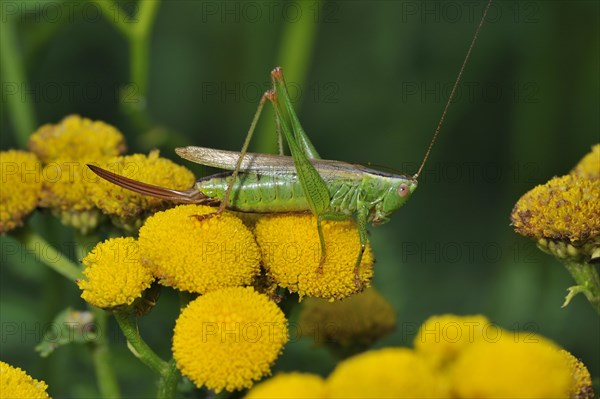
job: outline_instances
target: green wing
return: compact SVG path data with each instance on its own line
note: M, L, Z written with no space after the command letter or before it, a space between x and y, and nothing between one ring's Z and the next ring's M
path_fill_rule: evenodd
M270 154L246 153L240 167L240 171L250 173L256 173L266 175L294 175L298 174L293 158L290 156L285 156ZM216 168L227 170L233 170L240 155L240 152L193 146L189 146L175 149L176 153L183 158L196 163ZM360 178L363 173L378 173L377 171L366 168L361 165L356 165L340 161L332 160L311 159L309 161L323 178L333 177L344 178Z

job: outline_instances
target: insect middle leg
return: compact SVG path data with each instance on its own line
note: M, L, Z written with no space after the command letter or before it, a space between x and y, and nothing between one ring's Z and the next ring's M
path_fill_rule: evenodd
M359 251L356 260L354 270L355 282L357 289L362 289L363 285L359 273L367 241L367 227L368 207L360 207L357 213L357 223L360 245ZM326 260L326 246L322 226L322 221L326 220L337 221L347 220L349 216L343 213L335 212L326 212L318 216L317 221L317 227L320 241L321 253L320 262L318 268L318 273L322 273L323 267Z

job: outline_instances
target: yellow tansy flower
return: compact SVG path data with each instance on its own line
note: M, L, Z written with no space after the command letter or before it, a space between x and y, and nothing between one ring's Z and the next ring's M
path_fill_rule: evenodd
M149 155L137 154L111 158L101 162L99 166L114 173L142 182L170 188L177 190L185 190L191 188L195 182L195 178L191 171L184 167L176 164L165 158L159 158L159 151L151 151ZM165 207L167 202L158 198L139 194L111 183L95 175L90 170L89 174L94 177L86 180L86 190L92 202L106 214L120 218L126 223L132 219L139 219L145 215Z
M43 180L43 190L40 205L51 209L63 224L77 228L84 233L96 227L99 222L100 214L86 193L85 181L96 177L85 165L91 162L100 162L110 157L116 156L125 150L124 138L120 132L113 127L100 121L94 121L75 115L64 118L58 125L47 124L41 127L30 137L29 147L45 164L42 172Z
M35 209L39 202L42 183L40 174L41 168L40 162L34 154L28 152L16 150L0 151L0 173L1 179L0 184L2 188L0 191L0 234L3 234L21 225L24 218Z
M592 306L600 313L600 279L594 263L600 259L600 182L598 166L599 165L600 145L595 145L593 149L575 168L570 175L553 178L545 184L537 186L521 197L514 207L511 216L512 223L517 233L533 238L537 241L537 245L541 250L554 256L563 263L577 284L569 288L563 307L569 304L573 297L580 293L584 294Z
M29 148L46 164L60 160L99 160L118 155L125 151L125 143L123 135L114 127L101 121L95 121L75 115L66 116L58 125L46 124L40 127L29 139Z
M64 223L75 226L75 223L69 223L70 218L76 218L78 214L92 211L98 213L93 204L87 196L85 188L85 181L94 177L92 172L88 171L84 161L78 160L61 160L50 163L44 166L42 173L44 186L42 196L41 207L50 208L62 218Z
M19 368L14 367L4 362L0 361L0 399L15 399L19 398L36 399L51 398L46 391L48 387L45 382L34 379L25 372Z
M143 291L149 287L154 279L149 269L142 264L137 243L132 237L109 239L97 245L82 261L85 266L83 273L86 279L78 281L78 285L82 292L81 297L89 303L99 308L113 308L118 306L129 305L133 303L135 299L141 297Z
M240 219L227 212L200 220L196 217L214 213L217 209L206 206L190 205L182 205L163 212L159 212L148 218L139 232L139 242L142 259L159 279L161 284L190 292L203 293L225 287L249 285L260 270L259 251L252 234Z
M363 350L392 331L396 325L396 315L390 303L373 288L369 288L362 292L342 300L331 302L323 299L309 298L304 301L299 321L300 335L311 337L319 344L325 344L335 350L342 350L349 349L353 351Z
M271 365L279 355L288 338L287 323L285 316L276 304L250 287L233 287L211 292L196 299L183 310L176 322L173 339L173 354L180 371L199 387L204 386L217 392L224 390L231 391L251 387L254 382L269 374Z
M477 341L489 339L489 337L495 338L500 332L499 327L492 324L486 317L481 315L465 316L460 316L448 314L429 317L421 326L414 339L414 346L417 353L428 361L436 368L443 368L454 360L467 347Z
M591 375L585 365L566 350L561 350L560 352L567 363L571 372L571 386L569 392L570 399L590 399L594 398Z
M258 221L255 227L256 240L261 250L264 266L271 277L281 286L292 292L297 292L301 297L308 296L330 299L341 299L358 292L363 286L368 285L373 274L373 257L368 243L359 270L360 285L356 283L355 266L360 249L360 243L355 222L351 220L345 221L327 221L322 223L326 246L326 262L319 268L321 254L316 217L308 214L286 214L280 215L265 216Z
M569 398L569 392L571 384L571 371L563 356L556 345L540 336L526 332L513 332L502 330L502 334L496 338L478 341L470 345L463 350L452 367L451 374L452 387L455 397L484 399L489 398Z
M539 246L560 258L569 258L576 259L581 256L590 256L600 243L600 179L592 180L570 175L551 179L545 185L539 185L527 193L516 203L511 216L513 226L519 234L531 237L537 240Z
M321 399L325 397L325 381L320 376L307 373L292 372L290 373L282 373L275 376L254 386L245 397L245 399Z
M583 157L579 163L575 166L571 173L579 177L590 179L600 179L600 144L597 144L592 147L592 151Z
M345 360L338 364L336 368L326 381L327 397L333 398L444 398L449 396L446 385L426 361L407 348L385 348L378 350L368 351Z

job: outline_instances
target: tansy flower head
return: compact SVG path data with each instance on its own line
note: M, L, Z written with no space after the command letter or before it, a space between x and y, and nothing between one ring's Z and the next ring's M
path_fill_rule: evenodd
M8 399L17 398L39 399L50 398L46 390L48 387L45 382L34 379L21 369L13 367L6 363L0 361L0 397Z
M173 339L173 354L180 371L199 387L204 386L217 392L224 389L230 391L251 387L254 382L269 374L271 366L280 353L288 338L287 322L283 313L276 304L250 287L233 287L211 292L196 299L183 310L176 322Z
M318 344L326 344L334 350L349 350L357 352L363 350L392 331L396 325L396 315L391 305L373 288L369 288L362 292L342 300L331 302L323 299L309 298L304 301L299 323L301 335L312 337Z
M600 179L600 144L597 144L592 147L592 151L584 156L578 164L574 168L570 173L582 178L592 179Z
M100 214L86 193L85 181L95 177L93 173L87 169L86 163L98 162L117 155L124 151L125 147L123 135L113 127L100 121L94 121L75 115L64 118L59 124L54 125L48 124L41 127L30 137L29 147L42 161L45 165L43 171L43 186L41 206L50 208L63 224L77 228L84 233L96 227L99 222Z
M35 209L39 202L41 189L40 162L34 154L29 152L14 150L0 152L0 173L1 179L0 183L2 187L0 191L0 234L3 234L21 225L24 218Z
M58 125L47 124L40 127L29 139L29 148L46 164L60 160L99 160L118 155L126 149L123 135L114 127L100 121L95 121L75 115L65 117Z
M109 239L97 245L82 261L85 266L83 273L87 279L78 281L78 285L82 292L81 297L89 303L100 308L111 308L132 304L136 298L141 297L144 290L148 288L154 279L149 269L144 266L141 261L137 242L131 237Z
M225 287L249 285L260 270L259 251L251 232L244 226L240 219L227 212L198 220L198 216L213 214L216 209L207 206L183 205L163 212L159 212L148 218L139 232L140 252L143 260L160 280L161 284L190 292L203 293Z
M275 376L254 386L245 397L245 399L292 399L296 398L309 399L321 399L325 397L325 381L320 376L307 373L292 372L290 373L282 373Z
M369 283L373 273L373 258L369 244L367 244L359 270L360 285L356 283L355 266L360 249L360 243L356 225L353 221L327 221L322 223L326 246L326 261L320 268L321 251L317 228L317 221L315 215L301 214L270 215L260 218L255 227L256 240L262 252L263 264L270 276L282 287L299 294L302 299L304 295L329 299L341 299L353 294Z
M500 329L489 322L486 317L481 315L467 316L460 316L449 314L444 315L433 316L426 320L421 326L414 339L414 345L416 352L436 368L443 368L455 360L456 357L466 348L470 345L480 340L484 340L489 336L495 337Z
M570 399L592 399L594 395L591 376L585 365L566 350L561 350L560 352L568 365L571 372L571 386L569 392Z
M165 158L159 158L159 151L151 151L149 155L137 154L111 158L104 161L99 166L114 173L142 182L179 190L189 189L195 182L194 176L187 168L180 166ZM140 221L143 216L165 207L166 202L161 199L136 193L111 183L94 175L92 179L86 179L86 190L92 202L105 213L118 218L122 225L127 225L134 221Z
M569 304L573 297L580 293L584 294L592 306L600 313L600 278L594 264L600 259L600 159L600 144L594 146L591 153L585 156L569 175L554 178L545 184L536 187L521 197L514 207L511 215L512 225L519 234L534 238L541 250L554 256L563 263L577 284L569 288L563 307Z
M552 179L544 185L539 185L527 193L516 203L511 216L514 228L520 234L537 239L540 246L546 247L559 258L574 257L590 252L598 243L600 232L600 179L593 180L577 177L572 174Z
M426 362L412 351L405 348L387 348L365 352L342 361L328 378L326 383L327 397L332 398L444 398L449 396L447 388L444 382Z
M571 370L556 345L540 336L525 332L511 332L499 329L500 335L476 342L463 349L452 367L450 376L455 397L484 399L489 398L568 398L571 382Z
M85 233L98 225L101 215L87 195L85 181L93 177L93 173L87 170L84 161L59 160L44 166L42 173L43 177L43 186L40 206L51 209L54 215L59 218L64 225L75 227Z

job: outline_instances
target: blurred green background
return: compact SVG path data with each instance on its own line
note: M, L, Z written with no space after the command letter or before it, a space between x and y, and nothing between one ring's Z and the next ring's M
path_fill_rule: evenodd
M120 2L121 12L83 1L3 1L2 5L2 81L1 150L22 146L23 132L75 113L115 125L127 136L130 153L161 149L161 155L177 160L172 148L185 144L235 150L240 148L262 92L268 88L270 69L282 65L304 127L323 158L359 163L373 163L415 174L429 143L485 3L458 1L238 2L167 1L159 4L147 43L148 58L137 75L132 75L129 43L111 21L137 15L140 3ZM600 137L600 105L600 4L596 1L495 1L457 93L414 198L385 225L371 230L371 240L377 259L373 283L394 306L399 320L397 331L377 345L410 345L417 328L429 315L444 313L468 314L481 313L507 329L537 332L554 340L584 361L596 379L600 373L600 319L581 295L565 309L560 308L571 277L555 259L538 251L532 242L515 234L509 224L510 209L524 192L556 175L566 174ZM84 310L78 289L19 249L10 237L2 237L1 322L1 359L45 380L53 397L93 397L97 395L89 351L80 346L65 347L43 360L33 350L49 321L68 304ZM130 355L117 328L111 324L109 334L123 391L126 397L146 397L153 394L152 373ZM177 295L166 291L156 309L139 323L142 334L165 357L169 354L171 331L177 312ZM292 338L274 370L305 370L327 374L336 362L324 349L312 349L309 340ZM59 248L72 254L71 235L48 215L36 214L30 223ZM264 115L252 150L268 152L276 149L270 110ZM200 176L207 170L178 159ZM12 72L20 60L24 69L22 78ZM148 73L144 89L143 70Z

